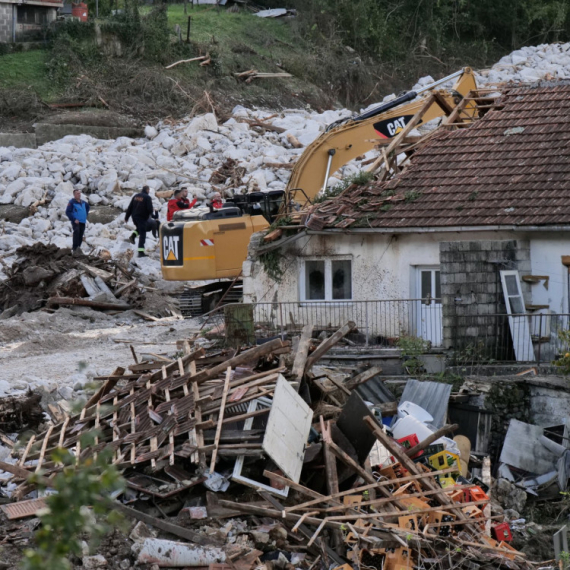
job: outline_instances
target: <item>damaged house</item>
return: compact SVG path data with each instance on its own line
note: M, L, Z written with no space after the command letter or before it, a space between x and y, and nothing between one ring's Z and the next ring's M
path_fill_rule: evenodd
M403 336L421 336L433 347L482 350L496 361L549 362L565 349L557 333L568 326L570 240L570 85L552 85L506 89L480 120L462 128L460 121L441 127L413 157L409 166L390 180L350 186L338 196L315 205L302 218L303 230L267 246L260 239L251 241L249 258L244 265L244 295L265 317L281 319L282 327L309 323L333 326L346 319L354 320L367 343L389 346ZM279 284L267 275L267 257L272 248L271 261L278 260L283 275Z
M48 24L56 19L57 13L57 9L63 7L63 1L53 0L29 0L24 3L10 0L0 0L0 43L9 43L31 41L43 39L42 31Z

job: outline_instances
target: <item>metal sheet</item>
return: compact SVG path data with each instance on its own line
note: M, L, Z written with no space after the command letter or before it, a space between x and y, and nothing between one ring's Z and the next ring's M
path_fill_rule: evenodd
M556 469L556 465L558 457L547 449L541 444L540 439L544 432L543 428L513 419L510 422L501 453L500 461L508 465L536 475L541 475Z
M303 464L304 452L312 422L313 413L311 409L291 385L283 376L279 374L273 401L263 442L263 449L285 474L289 478L295 482L299 482Z
M4 505L0 505L0 509L4 512L9 520L19 519L34 516L41 509L46 508L46 502L44 498L33 499Z
M363 419L366 415L374 419L374 416L357 392L353 391L343 407L342 412L337 421L337 426L353 446L358 456L358 460L362 464L369 455L376 439Z
M375 405L392 402L396 399L393 394L385 385L383 381L379 378L373 378L362 384L357 386L355 390L362 398L365 401L371 402Z
M425 409L434 419L432 423L435 427L440 428L446 423L448 404L451 392L451 385L437 382L422 382L412 379L406 383L400 402L410 401Z

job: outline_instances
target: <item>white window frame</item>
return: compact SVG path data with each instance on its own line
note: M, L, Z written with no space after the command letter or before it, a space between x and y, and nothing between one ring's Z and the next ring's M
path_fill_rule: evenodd
M300 259L299 278L299 298L301 303L309 303L313 304L318 303L330 305L338 304L339 305L345 305L353 301L354 293L353 268L353 261L352 256L338 256L333 257L305 257ZM325 299L321 300L313 300L305 298L306 284L306 261L322 261L325 265ZM350 275L351 283L351 299L332 299L332 261L351 261L351 267Z

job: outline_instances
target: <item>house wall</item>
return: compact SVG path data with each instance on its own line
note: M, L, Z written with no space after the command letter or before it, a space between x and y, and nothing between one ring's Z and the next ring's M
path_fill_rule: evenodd
M499 270L518 270L520 275L527 275L531 273L530 250L530 242L526 240L489 240L440 242L440 260L443 326L443 346L464 349L491 350L493 357L503 359L513 359L509 353L513 344L509 339L509 320L495 315L506 313ZM521 282L522 293L527 304L533 302L529 283Z
M440 266L442 273L442 295L447 306L454 304L457 296L460 300L460 311L468 315L477 310L484 313L505 313L498 269L518 269L520 274L548 276L548 286L542 281L532 285L522 283L526 303L549 306L548 312L568 312L568 269L562 264L561 255L570 255L570 235L563 232L502 232L450 232L415 234L338 234L305 236L279 250L282 255L281 266L285 273L280 284L268 277L256 256L256 249L260 236L250 244L250 255L243 268L245 301L256 303L292 303L285 311L298 322L312 321L333 324L353 317L371 329L373 324L378 334L389 337L403 333L417 334L412 321L417 320L418 303L392 305L388 314L388 305L379 304L366 314L358 303L333 303L313 318L301 313L300 294L300 264L308 258L350 258L352 262L353 301L411 299L419 297L416 274L418 266ZM542 334L547 323L552 335L561 327L568 328L567 319L544 319ZM449 320L452 315L444 309L444 319L448 318L444 341L449 346L454 337ZM268 320L276 318L277 308L273 306ZM548 357L548 346L542 345L547 352L542 355ZM289 317L281 315L283 322Z
M14 5L10 3L4 3L0 2L0 43L11 43L13 40L13 13Z

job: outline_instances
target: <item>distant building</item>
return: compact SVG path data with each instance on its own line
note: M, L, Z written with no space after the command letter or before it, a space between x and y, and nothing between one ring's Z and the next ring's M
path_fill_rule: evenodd
M8 43L28 41L33 41L41 38L41 32L44 26L56 19L57 13L57 9L63 6L63 2L56 0L31 0L24 2L20 2L9 0L0 0L0 43Z

